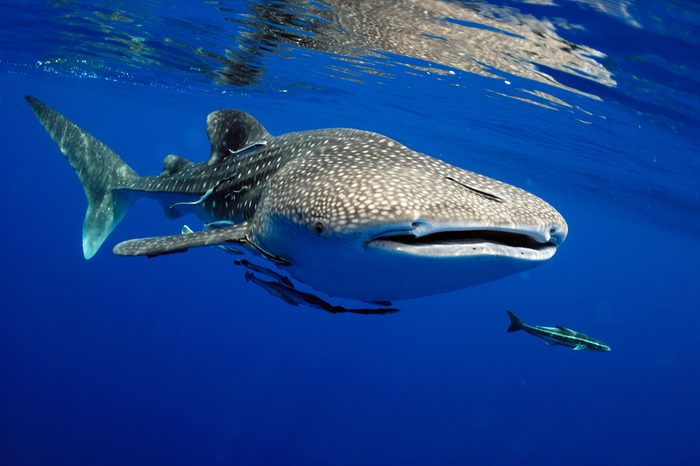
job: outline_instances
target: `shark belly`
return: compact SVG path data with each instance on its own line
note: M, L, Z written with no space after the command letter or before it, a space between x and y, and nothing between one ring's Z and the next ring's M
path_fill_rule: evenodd
M325 237L316 237L294 228L281 228L277 227L272 235L256 236L256 242L269 253L288 259L289 264L283 268L296 279L328 295L365 301L397 300L414 298L451 291L498 279L530 269L539 264L535 261L492 255L456 255L451 257L410 254L368 246L366 241L362 241L353 235Z
M295 277L315 288L335 296L366 301L408 299L448 292L502 278L535 267L532 262L510 260L506 258L494 256L444 258L416 257L392 257L388 254L378 252L349 258L333 267L326 266L322 274L317 273L319 264L315 264L312 260L298 264L290 270Z

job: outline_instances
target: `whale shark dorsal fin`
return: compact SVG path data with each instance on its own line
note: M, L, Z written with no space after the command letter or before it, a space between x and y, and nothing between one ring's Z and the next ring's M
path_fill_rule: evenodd
M230 243L238 243L242 244L247 242L247 235L250 230L250 222L246 221L231 227L215 229L169 236L165 236L135 239L122 242L116 245L113 250L114 254L125 256L144 256L153 257L161 255L182 252L193 247L212 246Z
M245 112L229 109L213 111L207 116L207 132L211 145L211 153L208 164L213 165L229 156L237 154L249 148L261 145L266 145L271 136L269 132L253 117Z

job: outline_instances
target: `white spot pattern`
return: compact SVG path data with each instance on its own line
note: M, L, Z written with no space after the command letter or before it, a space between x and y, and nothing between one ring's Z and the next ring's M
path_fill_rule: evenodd
M545 237L550 229L566 232L566 224L560 214L542 199L516 187L451 165L429 156L414 151L380 134L351 129L328 129L285 134L271 139L266 146L242 155L227 157L212 166L205 164L188 164L174 174L142 178L137 189L201 194L215 186L214 193L203 205L215 218L236 221L253 218L253 231L263 236L269 232L271 218L278 214L312 230L321 221L325 233L356 231L369 226L388 224L409 224L414 221L438 224L465 224L506 229L526 228L541 231Z

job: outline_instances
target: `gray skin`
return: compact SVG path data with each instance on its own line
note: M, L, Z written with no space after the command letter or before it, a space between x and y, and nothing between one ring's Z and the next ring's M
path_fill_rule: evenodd
M324 129L272 136L251 115L235 110L218 110L207 116L207 132L212 146L209 161L197 164L169 154L165 159L163 172L157 176L139 177L118 155L57 112L30 96L26 100L80 177L89 203L83 227L83 251L87 260L93 256L138 196L159 199L168 217L174 218L187 213L196 213L207 227L201 232L126 241L113 248L116 255L157 256L199 246L239 245L262 255L299 280L327 294L368 301L382 301L415 297L453 290L512 274L535 266L551 258L567 235L567 225L561 215L545 201L517 187L462 169L414 151L383 135L352 129Z

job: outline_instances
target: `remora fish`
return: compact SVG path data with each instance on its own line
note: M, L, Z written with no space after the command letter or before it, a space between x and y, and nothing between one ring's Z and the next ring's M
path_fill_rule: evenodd
M561 326L549 327L525 324L511 311L507 311L510 321L510 325L506 332L514 332L519 330L523 330L528 333L544 340L546 345L560 345L570 347L574 350L578 350L587 349L597 351L611 351L610 346L606 345L600 341L594 338Z
M299 280L329 295L376 302L422 296L453 290L502 277L531 268L551 258L567 235L567 225L561 215L545 201L519 188L459 168L410 149L383 135L354 129L320 129L272 136L254 117L236 110L217 110L208 115L206 128L212 148L208 162L194 163L174 155L165 156L163 172L157 176L139 176L111 149L51 108L31 97L26 98L31 108L79 176L89 203L83 226L83 250L86 260L95 254L138 197L157 198L171 219L192 211L211 227L199 232L126 241L113 248L116 255L149 256L180 252L192 247L222 245L246 247L274 261Z
M373 315L380 314L387 314L397 312L398 309L388 307L363 309L353 308L345 308L341 306L333 305L313 294L301 291L278 280L269 281L261 279L251 272L245 272L245 279L260 286L271 294L294 306L304 304L311 307L315 307L334 314L347 312L359 314Z

